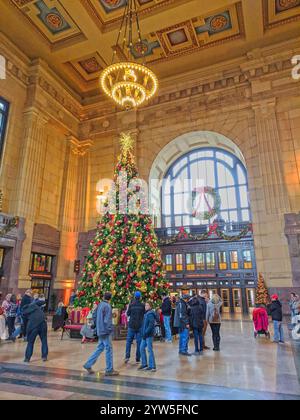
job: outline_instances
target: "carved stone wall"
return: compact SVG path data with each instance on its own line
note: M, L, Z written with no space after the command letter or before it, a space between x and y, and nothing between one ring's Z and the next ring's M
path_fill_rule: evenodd
M181 136L194 132L212 132L233 142L243 155L249 177L249 189L254 228L254 236L258 270L263 273L269 288L291 287L293 277L288 243L284 234L285 214L300 211L300 139L300 106L299 83L291 78L291 56L300 53L300 47L296 40L252 51L237 60L219 64L217 73L205 68L161 82L159 94L148 106L129 113L116 110L110 102L103 98L84 106L78 97L72 94L42 59L30 60L0 34L0 53L4 55L8 64L8 77L2 94L11 102L11 111L0 181L5 193L4 211L24 217L26 237L20 259L19 288L29 287L28 270L35 223L46 224L60 231L60 246L55 287L63 289L74 283L73 264L77 254L78 233L94 229L98 216L96 207L98 181L104 178L111 179L119 150L118 137L121 131L131 131L135 138L135 151L141 176L148 181L155 160L163 148ZM166 156L170 164L173 156Z
M292 271L293 279L293 286L299 288L300 288L300 213L296 214L289 214L285 215L285 235L287 236L288 242L289 252L291 260Z

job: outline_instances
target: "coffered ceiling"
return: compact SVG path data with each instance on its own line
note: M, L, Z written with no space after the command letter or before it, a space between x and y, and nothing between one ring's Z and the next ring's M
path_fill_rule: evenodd
M135 42L131 52L132 56L137 59L144 55L148 64L162 79L240 56L255 48L300 36L300 0L136 0L140 11L143 38L141 43ZM71 89L85 99L99 95L98 79L102 69L111 62L113 47L115 43L126 0L1 0L0 29L32 59L42 57L56 73L64 79ZM120 59L124 53L120 48L117 53Z

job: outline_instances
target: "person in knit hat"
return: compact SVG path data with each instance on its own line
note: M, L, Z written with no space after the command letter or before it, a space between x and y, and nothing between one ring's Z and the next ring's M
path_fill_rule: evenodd
M284 341L283 322L282 324L283 318L282 305L277 294L273 294L271 298L272 303L271 303L270 307L270 311L273 323L274 329L274 338L273 342L276 343L284 343Z

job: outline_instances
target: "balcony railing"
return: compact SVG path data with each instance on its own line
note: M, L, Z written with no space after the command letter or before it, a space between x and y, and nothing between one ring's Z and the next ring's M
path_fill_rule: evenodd
M224 234L234 236L247 229L251 224L251 222L231 222L227 223L223 222L218 222L218 230L224 232ZM184 230L188 233L192 235L204 235L210 231L211 225L208 224L204 225L200 225L196 226L192 225L188 226L183 226ZM175 228L156 228L156 233L159 239L166 239L174 236L180 233L180 229L182 232L182 227ZM252 236L252 232L250 228L247 237Z
M2 227L12 224L10 223L14 220L14 216L9 215L2 213L0 213L0 227Z
M0 214L0 236L4 236L12 230L16 228L19 222L19 218L7 214L1 213Z

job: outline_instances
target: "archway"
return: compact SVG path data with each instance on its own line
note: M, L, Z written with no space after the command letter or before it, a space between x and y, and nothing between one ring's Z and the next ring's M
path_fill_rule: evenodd
M201 289L208 289L210 294L217 293L222 296L224 303L224 311L235 313L247 312L255 306L255 288L257 280L256 260L251 226L251 216L248 193L247 171L244 157L238 146L228 138L220 134L208 131L187 133L173 140L162 149L153 163L150 174L150 194L151 206L158 218L157 231L167 274L174 293L187 292L191 294L199 293ZM194 218L181 204L194 194L193 179L206 172L203 178L205 190L210 189L220 196L221 204L212 216L202 221ZM177 180L187 181L187 186L176 185ZM170 187L165 187L166 181L170 183ZM216 231L212 230L215 225Z
M168 170L172 164L182 156L194 150L204 148L215 148L222 149L236 156L243 164L246 167L245 159L240 149L233 141L221 134L209 131L197 131L184 134L174 139L163 148L157 156L152 165L149 177L149 200L152 211L157 216L157 226L161 228L161 188L163 180Z

